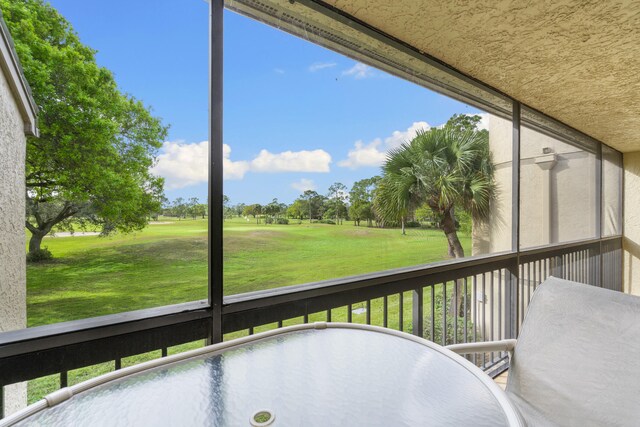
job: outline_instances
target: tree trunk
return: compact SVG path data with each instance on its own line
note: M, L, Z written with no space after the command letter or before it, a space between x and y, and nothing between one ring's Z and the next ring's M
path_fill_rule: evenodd
M405 226L405 222L403 218L401 221L402 235L406 235Z
M29 253L33 253L40 250L41 248L41 244L44 237L47 233L45 231L45 233L37 231L36 232L32 231L32 235L29 241Z
M450 253L452 251L455 258L462 258L465 256L463 248L459 240L455 226L455 221L452 210L446 212L442 223L444 232L447 238ZM454 293L455 297L452 294L450 310L451 313L457 313L459 317L464 317L464 307L462 307L464 287L463 289L464 279L458 279L456 282L456 288Z

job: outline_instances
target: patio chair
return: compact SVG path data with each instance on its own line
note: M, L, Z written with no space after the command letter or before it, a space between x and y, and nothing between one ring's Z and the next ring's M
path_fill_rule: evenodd
M511 357L506 392L529 425L595 426L640 425L640 298L613 291L551 277L538 287L533 296L517 340L506 340L495 342L452 345L449 349L460 354L495 351L510 351Z

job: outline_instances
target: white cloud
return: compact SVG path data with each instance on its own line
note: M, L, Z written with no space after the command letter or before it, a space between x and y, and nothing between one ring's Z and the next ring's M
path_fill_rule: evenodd
M197 184L208 180L208 141L192 144L188 144L181 141L175 142L164 142L163 147L164 153L158 156L158 161L151 172L165 178L165 185L167 189L175 189Z
M323 69L335 67L338 63L328 62L318 62L311 64L307 69L311 72L315 72Z
M273 71L278 74L285 74L285 70L280 68L274 68L274 70Z
M250 169L249 163L245 161L237 161L235 162L230 160L231 149L229 145L223 143L223 180L241 180L246 172Z
M386 157L385 152L380 150L380 147L382 143L380 139L376 139L368 144L364 144L364 142L360 140L355 142L355 145L353 149L349 150L347 159L339 162L338 165L344 167L348 167L352 169L356 169L360 167L365 167L378 166L382 165Z
M256 158L251 161L251 170L255 172L330 172L329 164L331 163L331 158L330 154L321 149L310 151L305 150L296 152L288 151L275 154L263 149Z
M231 147L223 143L223 180L242 180L247 172L330 172L331 156L325 150L301 151L295 152L289 151L273 154L266 150L261 150L258 156L250 161L243 160L237 161L231 161ZM209 145L208 141L190 144L181 141L169 142L163 143L162 152L158 157L157 163L152 170L154 174L165 178L165 187L170 190L208 182L208 163Z
M357 79L362 79L374 76L374 69L367 65L359 62L349 69L342 72L342 76L351 76Z
M402 143L409 142L414 139L419 131L428 131L431 127L427 122L423 121L415 122L406 130L404 131L394 131L391 136L390 136L385 139L385 143L388 149L393 148L399 147Z
M316 186L314 182L313 181L308 179L303 178L298 181L291 184L291 187L303 193L308 190L315 190Z
M426 121L415 122L404 131L395 131L388 137L384 139L384 145L380 138L376 138L367 145L361 140L355 142L353 149L349 150L347 159L343 160L338 163L339 166L355 169L362 167L372 167L381 166L385 161L388 150L399 147L403 142L410 142L420 130L428 131L431 127Z

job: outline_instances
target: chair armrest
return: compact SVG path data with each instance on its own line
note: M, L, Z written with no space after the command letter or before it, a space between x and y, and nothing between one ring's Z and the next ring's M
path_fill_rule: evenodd
M470 343L456 344L447 346L446 348L458 354L477 353L482 353L503 351L507 351L511 356L516 344L517 340L513 339L506 339L506 340Z

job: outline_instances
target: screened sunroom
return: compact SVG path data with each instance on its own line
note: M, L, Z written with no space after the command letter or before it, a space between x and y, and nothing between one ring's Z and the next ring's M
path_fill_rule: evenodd
M517 338L535 288L551 276L625 293L637 293L636 198L640 123L636 111L640 105L636 68L640 34L632 22L639 6L604 4L587 8L573 1L523 8L511 2L461 4L405 1L213 0L208 3L209 88L206 271L193 294L181 294L180 299L161 304L155 297L142 298L134 310L0 332L0 415L5 416L26 404L26 382L45 381L41 395L29 394L29 401L101 373L122 369L133 356L144 354L148 361L192 348L292 325L317 322L341 322L373 325L406 332L442 345ZM408 230L406 257L394 245L371 246L374 262L363 263L349 247L332 249L332 256L318 261L313 244L296 260L305 270L253 261L230 267L235 243L245 238L259 246L250 258L270 258L275 231L248 230L238 241L228 229L224 197L228 191L249 191L228 177L263 171L280 147L273 141L253 161L231 161L230 147L247 128L224 117L233 114L229 99L245 97L247 113L256 116L276 105L264 97L292 97L298 109L312 116L320 101L304 92L304 85L329 84L305 80L298 93L278 93L277 86L249 97L241 87L249 84L227 68L228 63L262 61L271 53L247 47L246 53L226 46L247 25L257 25L282 37L323 49L355 63L355 68L333 73L330 83L378 72L378 90L383 94L387 79L400 79L414 91L427 91L436 110L453 101L464 114L478 116L488 141L495 189L484 218L469 218L467 236L461 239L465 256L424 258L431 231ZM336 163L351 171L358 160L378 169L386 148L394 148L390 139L376 141L372 136L352 144L355 137L342 146L348 158ZM318 123L316 132L331 139L331 129L349 121L349 111L339 105L354 100L358 93L339 87L334 96L336 118ZM466 358L494 378L509 369L508 351L490 351ZM314 162L330 149L320 143L311 148L302 144L295 153L307 153ZM381 117L393 114L401 105L380 105ZM281 117L273 128L289 126L298 116ZM314 218L309 200L307 217L300 214L301 224ZM317 64L317 70L334 67L333 60ZM354 109L352 121L368 127ZM362 160L373 152L379 163ZM300 172L295 166L280 166L287 172ZM437 223L432 234L443 238ZM277 77L290 78L276 68ZM406 132L405 139L418 134Z

